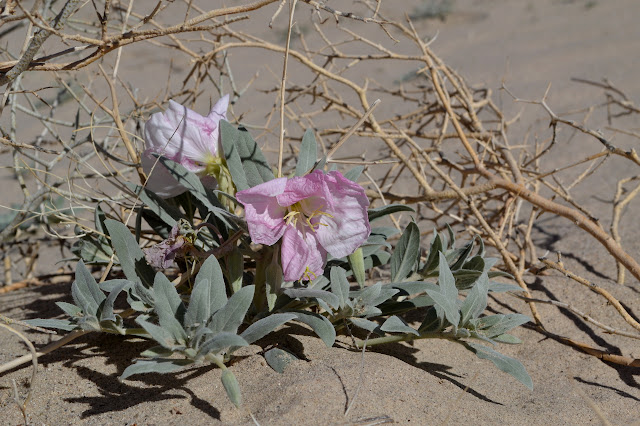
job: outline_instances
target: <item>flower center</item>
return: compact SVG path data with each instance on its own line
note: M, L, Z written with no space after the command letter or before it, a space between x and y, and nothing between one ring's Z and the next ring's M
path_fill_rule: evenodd
M319 209L315 210L309 214L305 210L300 202L297 202L292 205L287 207L288 213L283 217L286 224L296 227L299 219L304 227L309 227L314 232L321 226L328 226L327 224L321 223L319 220L312 223L312 219L320 217L324 215L333 219L332 215Z

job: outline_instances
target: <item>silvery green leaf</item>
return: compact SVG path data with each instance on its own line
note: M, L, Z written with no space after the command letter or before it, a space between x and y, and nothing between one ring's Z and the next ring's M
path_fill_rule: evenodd
M104 321L116 321L116 316L113 311L115 301L117 297L123 290L127 286L131 283L125 280L121 280L120 284L114 288L112 290L107 298L103 302L100 307L100 313L99 317L101 322Z
M373 235L382 236L385 240L400 233L400 232L397 228L393 227L386 227L383 226L379 227L373 227L371 230L371 235Z
M464 327L470 319L479 317L479 316L485 309L487 305L488 285L488 279L487 274L483 273L472 288L468 293L460 309L462 315L460 323L460 327Z
M521 344L522 340L517 337L507 333L505 333L498 336L493 337L493 341L494 340L501 343L510 344Z
M409 333L414 335L419 336L419 332L415 330L409 326L400 318L394 315L388 318L380 327L380 329L386 332L401 333L405 333L403 334Z
M112 244L118 257L120 264L125 275L129 280L141 282L145 286L150 288L153 284L154 271L146 262L143 251L140 248L134 237L126 226L123 223L110 219L104 221L110 235Z
M354 292L350 292L349 297L355 299L359 299L362 305L375 305L371 302L377 299L382 289L382 284L379 282L375 284Z
M251 285L242 288L228 299L227 303L213 315L209 327L215 334L223 331L236 333L239 327L243 322L246 314L253 300L255 286Z
M339 307L342 308L349 306L349 286L344 269L337 267L332 267L330 273L331 288L331 292L337 296L339 300Z
M243 338L250 344L260 339L270 333L278 327L290 320L296 318L296 315L292 313L277 313L261 319L251 325L239 335Z
M354 276L361 288L364 287L366 278L365 273L365 269L363 251L362 247L358 247L353 254L348 255L348 261Z
M385 237L381 235L370 235L367 240L362 246L363 252L363 258L375 252L382 246L389 248L391 248L391 244L387 242Z
M236 218L222 206L213 192L205 187L198 176L188 170L180 164L165 157L159 156L159 160L162 164L177 181L181 183L196 200L201 203L204 208L215 216L225 224L228 228L237 229L234 219Z
M461 249L456 254L456 259L450 269L454 271L461 268L464 265L472 251L475 239L475 238L467 244Z
M178 346L175 338L172 332L168 330L163 327L156 325L145 320L138 318L137 317L136 321L141 327L145 329L154 340L161 345L166 348L172 350Z
M472 270L481 272L485 272L488 270L484 267L488 264L481 256L476 255L467 261L462 265L460 269L468 270Z
M481 330L487 337L492 338L501 335L514 328L530 321L530 318L521 314L506 314L504 315L500 314L481 318L476 322L476 329Z
M420 251L420 231L415 222L410 222L405 229L395 248L391 257L391 281L400 281L407 277L410 273L414 271L419 259Z
M307 128L302 138L300 150L297 161L295 176L303 176L313 168L317 158L317 145L313 130Z
M374 306L368 305L363 308L357 312L357 315L360 316L367 318L370 317L380 316L383 312L378 308Z
M452 301L455 300L457 301L458 291L457 287L455 285L455 279L447 263L445 256L440 252L439 259L439 270L438 283L442 294Z
M78 325L71 322L67 320L51 319L31 319L29 320L24 320L23 322L32 326L38 327L58 329L66 331L71 331L77 329Z
M242 403L241 393L240 388L238 382L236 378L230 370L226 369L222 372L221 380L229 399L238 408Z
M153 288L148 288L139 282L137 281L127 289L128 296L127 301L132 309L141 312L147 312L151 310L155 304L155 297L153 293Z
M243 279L244 275L244 259L242 253L238 249L234 249L226 258L226 261L228 280L230 282L231 288L233 293L237 292L242 286Z
M296 356L287 351L283 350L279 348L272 348L265 353L264 356L267 363L272 369L279 373L283 373L286 367L292 362L298 360Z
M315 279L308 284L307 288L310 289L323 289L328 288L330 281L328 278L323 275L320 275Z
M248 187L253 187L261 183L273 180L275 177L267 161L258 145L253 139L247 130L243 128L236 129L233 125L221 119L220 124L221 140L225 157L229 161L228 159L238 155L241 161ZM236 180L232 173L232 175L235 184Z
M156 359L152 360L139 360L125 369L123 373L118 379L123 380L135 374L152 373L159 373L161 374L174 372L179 370L188 365L193 363L193 361L188 359Z
M77 318L77 323L83 331L101 331L102 328L99 321L95 316L91 315L87 315Z
M416 281L418 282L413 282L391 283L386 285L402 291L406 295L412 295L422 293L428 290L439 291L439 287L435 284L424 281Z
M490 281L488 286L488 290L491 292L506 292L510 291L517 292L521 292L525 290L519 286L513 284L503 283L492 281Z
M311 327L314 331L321 339L327 347L332 347L335 341L336 333L331 322L325 317L315 313L304 311L292 311L297 316L296 320L301 322Z
M439 234L434 230L434 236L430 246L429 254L421 271L422 275L428 275L437 269L439 260L439 253L443 250L443 246L441 238Z
M106 298L106 297L91 274L85 266L82 260L80 260L77 265L76 269L75 280L72 286L72 295L77 305L83 308L84 314L96 315L99 306Z
M436 307L431 307L427 309L425 317L418 329L420 333L431 332L437 332L442 330L445 328L445 324L447 324L442 316L438 315L438 311Z
M441 309L445 316L445 317L452 325L457 326L460 321L460 314L457 303L457 299L453 299L453 300L442 293L433 291L427 290L427 294L432 298L435 303L435 305Z
M215 256L209 256L202 265L196 277L193 290L191 294L190 301L185 317L185 326L190 327L199 324L203 324L207 323L213 313L217 311L225 305L227 301L226 291L223 274L218 262Z
M482 273L482 271L461 269L459 269L453 272L456 282L455 284L458 290L466 290L472 287L476 281Z
M337 310L340 306L340 298L335 294L328 291L305 288L289 288L284 290L284 294L294 299L299 298L312 298L319 299L325 302L333 308Z
M109 293L115 289L120 288L121 284L125 284L122 290L125 290L134 285L134 282L124 279L111 279L113 280L108 280L98 284L102 291Z
M162 346L154 346L142 352L140 355L144 357L153 358L166 358L170 357L173 353L173 351Z
M401 212L405 211L416 212L413 208L403 204L391 204L368 210L368 217L370 222L393 213Z
M358 180L364 169L364 166L360 165L351 169L347 172L344 175L345 178L354 182Z
M234 333L228 332L222 332L217 334L212 338L206 341L200 346L199 351L200 355L206 355L210 353L215 354L220 353L226 349L232 347L238 347L247 346L249 343L244 339Z
M92 234L87 234L79 237L79 238L72 246L71 251L74 255L86 262L88 264L108 264L114 255L113 250L110 245L108 240L104 236L97 234L95 236ZM113 261L117 262L117 258Z
M375 333L379 335L383 335L384 334L380 328L380 325L376 322L365 319L364 318L350 317L348 320L354 325L365 330Z
M511 375L527 387L528 389L533 390L533 381L520 361L502 354L501 354L486 346L478 344L466 342L466 343L476 354L479 358L491 360L498 369Z
M185 307L175 287L163 273L159 272L155 275L153 290L155 300L154 303L154 308L161 322L164 320L168 322L176 321L180 324L182 324L185 312Z
M151 191L138 185L136 185L130 182L125 182L125 184L133 193L138 195L140 201L164 223L169 227L173 227L179 219L184 218L184 215L175 207L169 204L168 202L161 198Z
M57 306L61 309L68 315L72 317L75 317L82 313L82 308L70 303L59 301L61 302L55 302Z

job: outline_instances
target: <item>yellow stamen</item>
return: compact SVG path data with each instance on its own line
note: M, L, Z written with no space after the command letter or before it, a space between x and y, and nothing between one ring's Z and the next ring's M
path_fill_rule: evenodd
M303 275L300 280L301 281L312 281L316 279L317 278L316 274L315 274L310 270L308 266L307 266Z
M300 202L298 202L288 207L288 213L284 217L286 224L296 226L298 217L300 215L303 219L303 223L307 225L314 233L319 226L327 226L329 225L320 222L312 223L311 221L314 217L323 216L323 215L332 218L334 217L332 215L319 209L317 209L308 216L303 210L303 208Z

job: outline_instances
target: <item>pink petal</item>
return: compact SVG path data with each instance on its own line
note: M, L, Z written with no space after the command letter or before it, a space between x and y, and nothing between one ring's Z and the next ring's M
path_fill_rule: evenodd
M245 206L245 218L247 222L251 239L254 243L272 245L276 243L283 235L285 226L284 217L287 211L286 209L278 204L276 197L284 191L288 179L283 177L275 179L236 193L236 199Z
M229 103L229 95L225 95L217 101L208 115L207 118L214 121L218 122L221 120L226 120L226 113L228 109Z
M156 163L156 157L143 153L141 160L143 169L148 178L145 187L153 192L162 198L170 198L178 195L186 191L186 188L179 183L159 161Z
M291 226L287 226L282 238L281 259L284 281L294 281L302 279L307 269L316 276L321 275L326 261L326 250L319 244L315 233L307 231L302 231L297 227Z
M324 181L324 172L317 170L307 175L298 177L294 177L288 180L286 187L282 194L278 196L278 202L283 206L288 206L305 199L318 197L322 199L326 199L328 195L328 191Z
M324 180L331 195L331 204L333 208L328 207L325 211L333 217L322 215L319 221L322 225L316 228L317 238L321 245L334 257L342 257L352 253L367 240L370 232L367 210L369 202L364 190L360 185L345 178L338 171L333 171L326 174Z

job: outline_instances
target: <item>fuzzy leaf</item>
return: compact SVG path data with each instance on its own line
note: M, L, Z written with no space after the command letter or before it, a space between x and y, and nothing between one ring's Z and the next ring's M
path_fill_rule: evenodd
M144 357L153 358L166 358L170 357L173 353L173 351L162 346L154 346L142 352L140 355Z
M393 213L401 212L406 211L415 212L415 210L407 205L399 204L390 204L383 206L368 210L368 217L370 222Z
M136 321L141 327L145 329L154 340L162 346L168 349L172 350L178 346L175 338L172 332L162 327L139 318L137 318Z
M380 328L379 324L373 321L362 318L352 317L348 320L355 326L363 329L380 335L384 334Z
M238 408L242 403L241 393L240 388L238 382L236 378L230 370L227 369L222 372L221 380L228 396L231 402Z
M358 180L364 169L364 166L360 165L355 167L351 169L347 172L344 175L345 178L354 182Z
M485 309L487 305L488 283L488 279L487 275L483 273L469 292L460 309L462 316L460 323L460 327L464 327L470 319L479 317L479 316Z
M488 347L483 345L467 342L466 344L474 351L479 358L491 360L498 369L511 375L527 387L528 389L533 390L533 383L525 368L520 361L499 353Z
M337 267L332 267L330 272L331 288L331 292L337 296L339 300L339 304L340 308L342 308L349 305L349 286L344 269Z
M420 231L415 222L410 222L407 226L396 246L391 257L391 281L400 281L407 277L415 268L419 259L420 249Z
M253 187L261 183L272 180L275 178L267 161L258 145L253 139L247 130L243 128L237 129L228 122L221 120L220 123L221 139L225 158L230 158L236 153L239 157L245 174L248 187Z
M318 314L305 311L292 311L297 316L296 320L301 322L311 327L314 331L323 341L328 348L334 345L336 334L335 329L329 320L323 316Z
M32 326L38 327L58 329L66 331L71 331L78 328L79 326L67 320L51 319L31 319L22 321Z
M358 247L353 254L348 255L348 261L354 276L362 289L366 282L364 259L362 247Z
M260 339L270 333L278 327L290 320L296 318L296 315L292 313L277 313L261 319L250 326L239 335L246 340L250 344Z
M146 287L152 287L153 283L154 271L147 263L143 252L125 224L114 220L108 219L104 222L108 230L111 240L113 246L120 262L122 269L128 280L141 282Z
M409 326L400 318L394 315L388 318L380 327L380 329L386 332L401 333L409 333L414 335L419 336L419 332L415 330Z
M521 314L500 314L484 317L479 319L476 324L476 328L482 331L483 334L490 338L501 335L514 328L530 321L530 318Z
M322 300L332 307L332 308L337 309L340 307L340 298L335 294L328 291L305 288L290 288L284 290L284 294L292 298L313 298L317 299Z
M243 322L246 314L252 302L255 290L255 286L251 285L242 288L231 297L224 306L215 313L212 318L209 327L215 334L223 331L236 333L239 327Z
M80 307L81 307L85 315L96 316L99 305L107 298L100 289L96 281L85 266L82 260L77 263L75 279L72 285L72 296L75 303Z
M223 207L213 192L207 189L203 184L198 176L188 170L180 164L160 155L159 160L172 176L185 187L192 196L196 199L210 212L223 222L228 228L236 229L237 227L234 221L234 216Z
M247 341L234 333L226 332L222 332L217 334L212 338L206 341L201 345L199 350L200 354L205 355L210 353L215 354L221 353L224 350L231 347L239 347L248 345Z
M188 327L199 323L204 324L210 319L211 315L224 306L227 300L224 278L219 264L215 256L209 256L202 266L196 277L194 286L187 311L185 315L185 325Z
M302 140L300 150L297 161L295 176L303 176L313 168L317 158L317 145L313 130L307 129L304 134Z
M184 215L175 207L169 204L168 202L161 198L151 191L138 185L136 185L130 182L124 182L133 193L138 195L140 201L164 223L170 228L174 226L180 218L184 218Z
M119 379L123 380L135 374L152 373L161 373L161 374L174 372L179 370L185 366L193 363L193 361L186 359L155 359L153 360L139 360L125 369Z
M292 362L298 360L296 356L287 351L283 350L279 348L272 348L264 354L265 359L269 366L274 370L279 373L283 373L287 366Z

